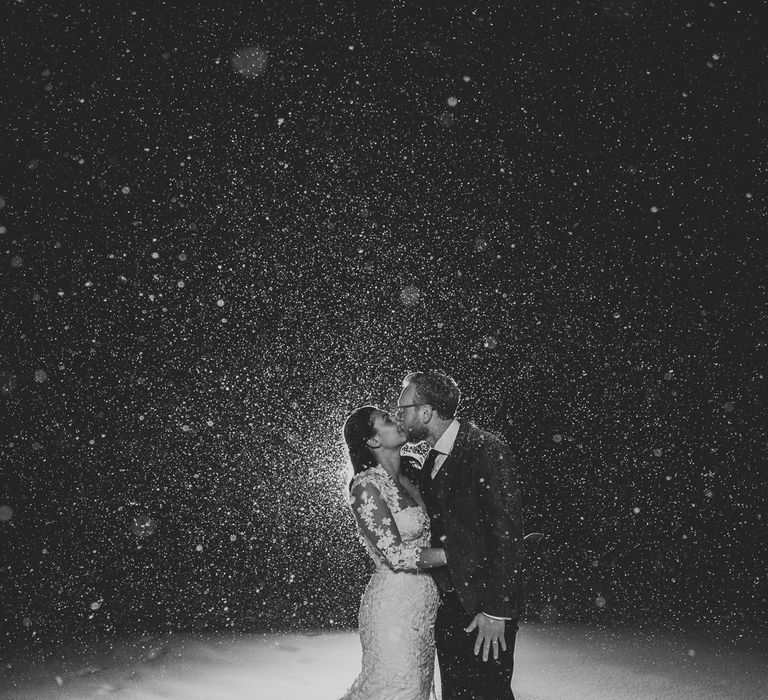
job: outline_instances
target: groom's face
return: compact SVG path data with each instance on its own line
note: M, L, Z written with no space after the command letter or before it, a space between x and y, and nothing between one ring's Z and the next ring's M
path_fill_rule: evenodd
M409 442L418 442L425 439L429 433L426 425L423 421L421 407L417 394L416 387L412 384L408 384L402 391L398 400L398 408L395 413L395 418L406 434Z

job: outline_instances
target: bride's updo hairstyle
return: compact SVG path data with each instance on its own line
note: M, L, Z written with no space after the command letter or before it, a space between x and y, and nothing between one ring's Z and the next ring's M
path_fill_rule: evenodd
M369 405L358 408L349 415L345 422L343 432L354 474L358 474L377 464L367 444L367 440L375 435L375 430L373 424L373 412L379 409Z

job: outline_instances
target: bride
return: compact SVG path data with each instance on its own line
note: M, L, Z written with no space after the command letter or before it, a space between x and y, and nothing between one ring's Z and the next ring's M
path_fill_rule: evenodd
M427 570L447 564L443 549L430 547L429 521L420 492L401 470L400 448L406 443L406 436L389 414L372 406L364 406L354 411L345 422L344 435L354 473L350 486L350 503L362 540L376 567L362 598L359 611L359 630L362 648L362 671L341 700L426 700L430 697L434 668L434 624L439 602L438 589Z

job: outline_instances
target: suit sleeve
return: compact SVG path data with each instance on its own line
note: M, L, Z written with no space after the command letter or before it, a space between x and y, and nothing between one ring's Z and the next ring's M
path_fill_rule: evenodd
M488 540L487 577L484 598L480 601L481 611L493 616L517 619L521 613L523 540L523 531L521 501L516 465L508 447L497 438L486 442L478 467L479 477L482 482L480 489L480 513Z

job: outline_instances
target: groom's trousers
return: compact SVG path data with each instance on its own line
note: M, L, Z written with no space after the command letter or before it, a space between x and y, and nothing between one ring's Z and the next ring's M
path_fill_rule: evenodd
M516 620L506 621L505 630L506 651L499 648L499 660L493 660L493 649L490 650L488 661L482 661L482 651L475 657L474 648L477 637L477 629L469 633L464 631L472 621L472 616L465 611L455 591L441 592L441 602L436 621L435 634L443 700L514 700L511 684L515 641L518 628Z

